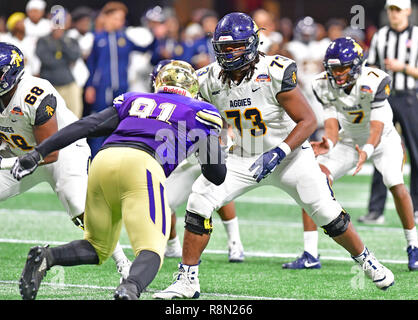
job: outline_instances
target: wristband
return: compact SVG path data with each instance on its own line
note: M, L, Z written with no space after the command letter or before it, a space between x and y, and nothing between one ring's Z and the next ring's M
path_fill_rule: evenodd
M332 140L328 138L327 137L327 141L329 145L329 151L331 151L335 145L334 144Z
M287 143L283 142L282 142L278 147L283 150L283 151L286 155L287 156L291 151L291 149Z
M0 162L0 169L11 169L18 158L16 157L12 157L10 158L2 158Z
M365 144L362 149L362 151L366 152L367 156L367 158L368 160L373 153L375 149L373 145L371 144Z

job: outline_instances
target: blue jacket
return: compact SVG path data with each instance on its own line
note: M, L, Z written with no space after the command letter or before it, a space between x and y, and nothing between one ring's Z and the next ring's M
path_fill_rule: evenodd
M129 39L124 29L110 33L104 32L95 33L94 41L92 50L87 60L87 66L90 72L89 78L86 83L86 86L92 86L96 88L112 88L114 91L121 88L128 89L128 76L127 71L130 53L135 50L136 51L145 52L149 50L153 50L155 46L155 38L152 43L145 47L142 47L135 44Z

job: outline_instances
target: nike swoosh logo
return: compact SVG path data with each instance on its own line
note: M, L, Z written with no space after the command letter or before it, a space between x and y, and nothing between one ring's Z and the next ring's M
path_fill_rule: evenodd
M302 149L308 149L310 147L303 147L302 145Z
M315 266L319 264L319 261L311 263L310 263L307 261L305 261L304 265L307 269L308 268Z
M259 87L255 89L252 89L252 92L256 92L258 90L262 88L260 87Z
M278 157L278 155L275 151L273 154L273 158L271 159L269 163L273 162L273 160L276 160L274 159Z

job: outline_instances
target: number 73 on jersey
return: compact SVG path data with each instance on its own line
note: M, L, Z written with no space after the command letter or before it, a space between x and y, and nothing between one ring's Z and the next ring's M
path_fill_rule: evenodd
M240 109L226 110L225 112L226 118L233 120L234 125L239 132L242 137L242 129L243 131L242 121L251 121L251 126L249 129L252 136L256 137L265 135L267 131L267 127L264 122L261 113L257 108L253 107L251 108L247 108L241 111Z

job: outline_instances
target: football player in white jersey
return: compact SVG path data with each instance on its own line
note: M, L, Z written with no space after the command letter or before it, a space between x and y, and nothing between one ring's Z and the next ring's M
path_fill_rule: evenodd
M383 70L363 66L364 62L363 51L360 45L351 38L347 37L334 40L327 49L324 60L325 71L312 82L313 92L324 107L325 121L325 135L321 141L311 143L323 172L326 173L331 183L354 169L354 175L359 172L367 159L371 160L377 169L382 174L385 185L392 193L396 209L401 221L407 243L408 266L411 271L418 270L418 242L412 202L409 192L405 186L402 172L404 156L400 137L395 128L392 121L393 114L387 99L390 93L391 78ZM295 269L316 268L320 266L317 254L317 237L306 236L306 233L316 234L316 225L305 212L303 217L305 236L305 250L301 257L292 262L283 265L284 268Z
M169 205L172 210L171 221L171 226L170 233L165 253L165 257L174 257L178 258L182 256L182 250L179 238L176 231L176 212L180 206L186 203L187 199L191 192L194 181L198 178L201 173L201 167L196 157L192 155L180 163L178 167L170 174L166 181L167 196ZM238 218L236 214L234 202L230 202L218 210L223 225L227 234L228 240L228 258L229 262L243 262L245 257L242 243L240 238ZM165 59L158 62L150 75L150 91L155 93L155 80L158 73L162 67L175 60ZM226 152L232 145L232 140L229 135L224 134L224 140L228 140L224 143Z
M64 100L50 83L44 79L24 74L24 57L19 48L8 43L0 42L0 137L1 143L0 150L0 169L10 169L16 157L33 150L35 146L63 127L77 120L76 116L67 108ZM43 161L43 165L34 174L19 181L15 180L8 170L0 170L0 202L22 193L42 182L47 182L52 188L74 223L79 227L83 228L83 216L87 187L87 175L88 165L91 153L85 139L82 139L58 152L51 153ZM126 278L129 273L130 262L124 253L122 248L119 244L112 256L116 263L118 271L122 278Z
M200 92L203 98L216 106L228 123L234 127L237 145L226 161L227 173L224 183L218 186L213 185L201 175L194 184L187 205L182 259L175 282L166 289L153 295L154 298L162 299L185 298L198 298L200 294L200 286L198 276L201 255L209 240L212 229L211 216L213 211L237 197L250 190L263 185L273 185L286 191L325 231L332 238L349 252L355 261L362 265L366 275L372 279L378 288L385 289L394 283L394 274L381 264L364 245L350 221L350 217L333 197L324 173L322 173L307 139L316 130L316 120L315 115L297 86L296 64L292 60L279 56L266 56L258 51L258 28L248 15L236 12L228 14L219 21L214 33L213 42L217 62L199 70Z

